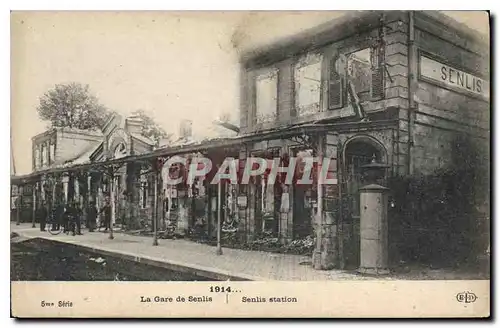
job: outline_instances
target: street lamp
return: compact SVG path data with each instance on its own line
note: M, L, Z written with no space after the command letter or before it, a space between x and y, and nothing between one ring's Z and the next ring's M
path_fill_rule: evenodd
M364 171L365 176L366 180L366 184L378 184L384 180L386 175L386 169L390 167L390 165L378 162L376 157L373 153L372 159L370 163L362 166L362 168ZM386 183L382 183L380 184L384 184Z

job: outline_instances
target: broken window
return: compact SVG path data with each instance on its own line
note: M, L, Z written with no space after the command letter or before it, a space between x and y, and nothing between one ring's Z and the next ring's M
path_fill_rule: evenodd
M269 122L275 120L277 116L277 106L278 84L278 70L273 69L263 74L260 74L256 79L256 115L257 123Z
M371 64L371 52L370 48L366 48L353 53L352 53L347 56L347 69L349 80L352 84L357 95L361 101L366 101L371 98L370 91L372 69ZM349 103L353 100L349 98Z
M298 61L295 67L294 77L295 83L295 105L297 112L297 116L302 116L315 113L320 111L321 87L321 66L322 56L319 54L309 54L298 60Z
M352 53L345 54L336 54L330 61L329 68L330 72L329 76L328 105L329 109L336 109L344 107L349 103L352 104L357 102L372 101L383 99L384 95L384 63L385 57L383 44L377 43L375 46L362 49Z

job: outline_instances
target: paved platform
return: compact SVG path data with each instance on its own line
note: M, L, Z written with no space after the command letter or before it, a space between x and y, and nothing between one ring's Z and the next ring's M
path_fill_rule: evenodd
M253 251L223 248L223 255L216 255L216 247L185 240L159 239L159 246L152 246L152 237L134 236L118 232L114 233L114 240L108 239L108 233L84 231L84 235L78 236L67 235L62 233L54 236L47 232L42 232L37 228L32 228L30 223L18 225L11 223L11 232L15 232L23 238L42 238L81 247L103 255L118 257L169 269L199 274L217 280L243 280L266 281L278 280L285 281L359 280L370 280L375 278L358 275L352 271L332 270L325 271L312 269L310 257L286 254L275 254L267 252ZM457 279L457 273L434 270L434 272L415 272L411 274L386 276L378 279L390 280L397 279Z

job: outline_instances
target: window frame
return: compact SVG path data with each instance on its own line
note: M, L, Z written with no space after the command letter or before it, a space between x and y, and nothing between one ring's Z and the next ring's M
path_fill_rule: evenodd
M305 116L316 114L323 111L323 107L322 103L323 97L324 74L323 65L324 67L325 54L323 50L321 51L310 51L297 57L297 58L292 65L292 78L294 87L293 90L293 105L296 117L307 117ZM319 72L319 80L317 81L319 85L318 92L318 102L301 106L299 105L300 101L299 93L300 84L298 80L297 72L301 69L318 64Z
M260 124L272 122L276 121L278 119L279 101L279 87L280 89L279 80L279 75L280 73L277 67L273 66L258 70L255 74L254 79L254 108L255 110L254 121L256 124ZM276 79L275 101L274 110L259 117L259 107L258 82L267 79Z
M372 94L372 78L373 70L372 53L373 45L372 43L368 43L351 51L344 53L346 60L345 71L345 75L347 78L346 82L352 82L353 82L352 76L349 72L350 61L353 60L352 55L361 51L365 51L365 50L369 51L369 55L368 62L369 66L368 85L368 89L363 91L368 94L367 99L363 101L371 101L372 99L371 92ZM345 103L347 106L351 104L353 100L348 92ZM360 90L355 90L358 97L359 97ZM345 86L347 89L348 87L347 83L346 83Z

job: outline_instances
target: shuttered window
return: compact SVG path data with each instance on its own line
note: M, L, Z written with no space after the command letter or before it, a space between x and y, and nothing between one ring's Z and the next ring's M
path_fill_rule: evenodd
M385 55L384 47L382 43L376 45L371 48L371 66L372 70L371 75L371 95L372 101L383 99L385 94L385 73L384 69Z
M329 75L328 94L328 106L329 110L334 109L343 108L345 101L345 90L346 92L345 83L345 57L337 55L333 57L330 61L329 69L330 73Z

